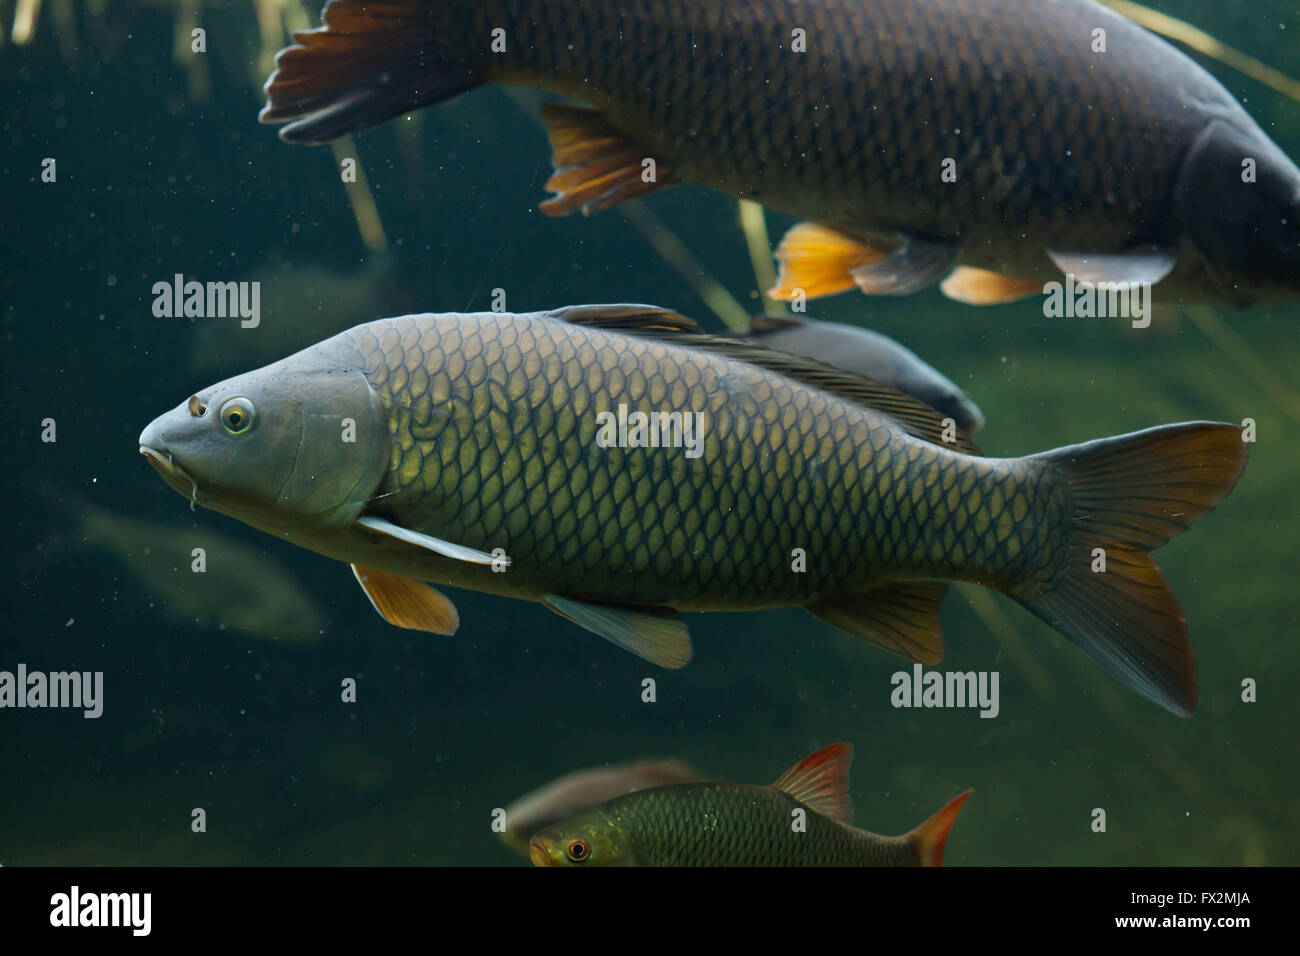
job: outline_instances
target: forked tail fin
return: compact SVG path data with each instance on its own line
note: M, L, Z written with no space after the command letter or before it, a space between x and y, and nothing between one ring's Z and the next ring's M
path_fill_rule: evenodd
M951 828L962 805L974 790L968 790L952 800L926 821L905 835L903 839L910 841L916 848L921 866L942 866L946 844Z
M269 124L293 121L279 133L286 142L322 143L464 92L481 83L463 29L455 28L455 0L329 0L322 14L324 27L294 34L295 44L277 54L277 68L264 86L267 102L258 119Z
M1194 655L1183 614L1159 567L1148 553L1184 531L1210 511L1233 489L1246 464L1248 449L1238 426L1192 421L1062 448L1032 457L1053 469L1067 485L1073 509L1073 529L1066 560L1051 589L1036 595L1012 595L1090 655L1120 681L1179 716L1190 716L1198 703Z

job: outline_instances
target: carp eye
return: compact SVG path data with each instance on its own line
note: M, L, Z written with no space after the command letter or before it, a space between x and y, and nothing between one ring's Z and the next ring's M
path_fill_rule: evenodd
M219 415L221 421L226 430L233 436L247 432L252 424L254 416L254 406L247 398L232 398L222 405Z
M590 856L590 848L588 842L582 839L573 839L567 844L566 851L568 857L571 861L580 863L585 861Z

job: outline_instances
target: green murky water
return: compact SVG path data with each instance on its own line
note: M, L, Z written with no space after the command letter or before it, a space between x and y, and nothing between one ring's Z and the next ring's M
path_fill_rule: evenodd
M518 312L577 302L645 301L719 323L697 293L619 212L550 221L535 210L550 168L544 134L505 92L488 88L361 136L356 147L391 246L384 257L366 252L330 150L287 147L258 122L259 37L252 5L184 7L165 2L45 3L30 43L18 47L8 34L15 3L1 1L0 161L5 187L0 304L6 438L1 669L103 671L103 716L89 721L73 710L0 710L0 863L313 863L492 864L517 862L490 830L492 810L566 770L643 756L675 756L735 780L766 783L816 746L847 739L857 746L853 793L859 824L884 833L908 829L961 789L975 788L949 842L949 864L1273 864L1295 862L1300 846L1296 679L1300 676L1298 546L1300 306L1243 312L1159 313L1148 331L1101 319L1044 319L1039 302L980 311L949 303L936 291L889 302L848 295L813 305L813 316L868 326L903 341L968 391L989 418L979 441L987 455L1015 455L1181 419L1256 420L1259 438L1238 490L1213 514L1158 555L1188 617L1199 661L1201 709L1182 721L1124 690L1046 626L1000 596L973 607L959 588L944 605L948 669L1000 671L1001 714L891 708L890 675L910 665L798 612L690 617L697 658L687 670L666 675L533 605L457 591L462 627L453 639L396 630L378 620L343 566L269 538L213 512L192 512L136 454L140 427L196 389L355 323L398 312L488 309L495 287ZM733 199L688 185L656 194L644 203L744 305L761 308ZM1291 2L1182 2L1157 4L1285 72L1300 73L1300 14ZM240 332L236 320L155 318L151 286L179 273L198 279L261 279L263 327ZM286 574L322 633L317 641L276 641L221 625L246 604L271 573ZM1300 104L1204 59L1290 156L1300 156ZM238 555L252 573L190 575L190 547ZM207 59L173 58L177 26L207 29ZM125 529L95 542L83 521L92 508L126 519ZM641 703L643 677L658 677L658 702ZM1258 703L1240 701L1244 678L1258 681ZM57 159L57 183L41 182L43 158ZM1089 829L1095 807L1108 811L1107 833ZM357 680L357 702L340 701L343 679ZM191 832L193 808L206 810L206 833ZM41 441L44 419L55 419L57 442ZM790 222L771 215L774 237Z

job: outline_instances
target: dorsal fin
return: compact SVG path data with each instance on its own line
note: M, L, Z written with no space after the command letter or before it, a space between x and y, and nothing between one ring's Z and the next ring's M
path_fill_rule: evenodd
M652 305L631 303L627 304L601 304L568 306L549 311L548 315L571 324L585 325L630 333L660 331L671 331L701 333L700 327L695 321L672 310Z
M757 341L735 339L703 333L694 321L668 309L638 304L572 306L556 309L547 314L562 321L647 337L720 354L732 359L760 367L872 409L889 417L911 435L942 447L977 456L981 452L971 438L953 424L954 441L944 441L945 419L936 410L892 387L844 371L816 360L770 349Z
M853 753L852 744L838 743L823 748L805 758L787 771L773 784L773 788L787 794L815 811L836 821L848 825L852 825L853 813L848 793L849 771Z

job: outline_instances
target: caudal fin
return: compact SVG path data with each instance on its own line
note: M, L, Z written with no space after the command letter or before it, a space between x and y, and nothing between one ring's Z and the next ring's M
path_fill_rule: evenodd
M267 102L258 119L265 124L293 121L280 132L281 138L289 142L322 143L464 92L481 82L471 58L463 32L452 23L455 4L447 0L329 0L322 14L324 27L294 34L295 44L278 53L277 68L265 85Z
M964 801L969 797L973 790L968 790L952 800L926 821L902 837L915 845L921 866L942 866L946 844L952 825Z
M1036 595L1016 595L1019 601L1074 642L1123 683L1176 714L1190 717L1196 706L1198 693L1194 655L1183 614L1163 574L1148 553L1173 538L1214 508L1231 491L1246 465L1248 450L1240 429L1230 424L1195 422L1160 427L1051 451L1033 457L1048 464L1064 479L1072 504L1074 528L1063 567L1050 590Z

